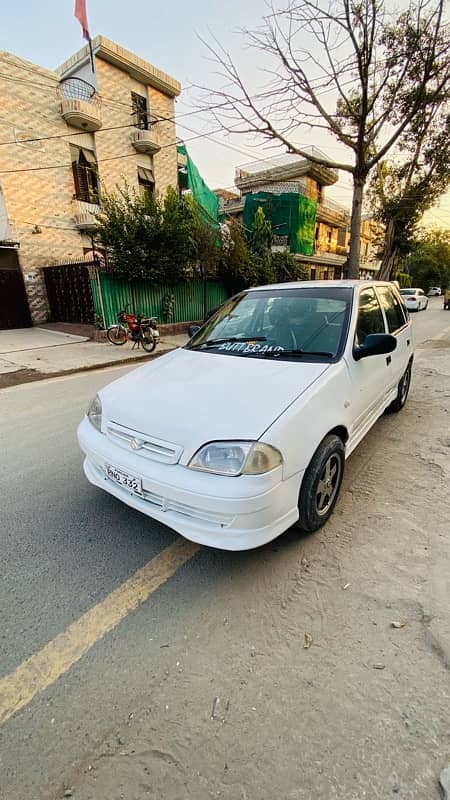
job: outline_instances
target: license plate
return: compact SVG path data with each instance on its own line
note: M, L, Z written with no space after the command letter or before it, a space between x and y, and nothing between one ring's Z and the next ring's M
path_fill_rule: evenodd
M134 476L124 472L110 465L105 465L105 471L108 478L117 484L129 490L131 493L142 494L142 481Z

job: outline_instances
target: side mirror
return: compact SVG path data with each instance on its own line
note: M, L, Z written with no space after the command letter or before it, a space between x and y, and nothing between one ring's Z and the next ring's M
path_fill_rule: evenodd
M358 361L364 358L375 355L387 354L393 352L397 346L397 340L393 335L387 334L370 334L366 336L363 344L353 349L353 356L356 361Z
M202 326L196 325L191 325L188 329L188 336L191 338L197 334L201 327Z

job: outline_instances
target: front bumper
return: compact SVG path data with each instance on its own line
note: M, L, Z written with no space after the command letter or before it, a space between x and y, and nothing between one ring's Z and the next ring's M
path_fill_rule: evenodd
M225 477L194 471L178 464L172 465L161 464L118 446L105 435L99 433L85 417L78 429L78 442L86 457L84 463L84 473L92 484L103 489L133 508L165 524L191 541L227 550L244 550L254 548L271 541L298 520L298 496L302 474L297 474L284 481L281 467L265 475L255 476ZM134 494L110 480L105 473L106 464L142 479L143 495Z

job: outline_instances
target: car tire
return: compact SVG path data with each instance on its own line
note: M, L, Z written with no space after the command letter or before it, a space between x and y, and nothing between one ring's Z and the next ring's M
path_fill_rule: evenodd
M410 361L398 385L398 391L397 396L393 402L388 406L388 411L399 412L405 405L409 392L412 373L412 361Z
M300 529L307 532L314 532L325 524L333 512L339 493L344 472L345 460L345 447L341 439L337 435L331 434L323 439L305 472L300 491L298 504Z

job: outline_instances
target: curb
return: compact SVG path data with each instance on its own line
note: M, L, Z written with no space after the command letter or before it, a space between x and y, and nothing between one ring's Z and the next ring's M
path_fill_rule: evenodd
M176 347L172 347L139 357L133 356L127 357L123 359L111 361L63 370L56 372L44 373L28 368L21 369L14 372L0 374L0 390L13 387L21 384L34 382L86 372L101 370L116 366L121 366L136 363L137 365L161 356L176 349ZM17 376L17 380L13 379Z

